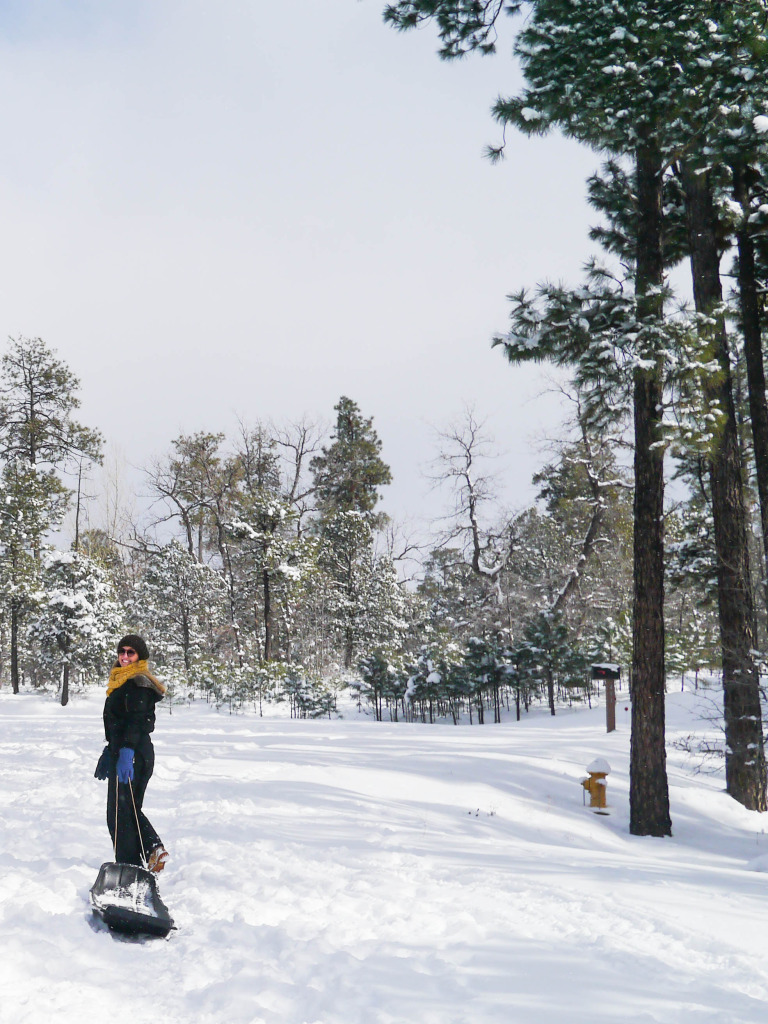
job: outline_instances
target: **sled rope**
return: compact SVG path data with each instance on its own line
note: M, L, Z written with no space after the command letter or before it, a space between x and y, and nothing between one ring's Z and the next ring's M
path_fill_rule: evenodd
M117 844L118 814L119 796L118 779L116 774L115 777L115 785L116 789L115 796L115 823L113 845L115 861L117 860Z
M147 866L147 859L142 837L140 824L138 817L138 813L133 792L131 780L129 778L128 784L131 796L136 823L138 837L140 842L143 862L145 867Z

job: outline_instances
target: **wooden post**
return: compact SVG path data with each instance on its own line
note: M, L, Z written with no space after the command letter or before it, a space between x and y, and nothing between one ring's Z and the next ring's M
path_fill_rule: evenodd
M592 679L603 681L605 690L606 716L606 731L609 733L616 730L616 700L615 681L622 676L619 664L592 664Z
M606 731L609 733L616 730L616 704L615 681L612 679L605 679L606 725Z

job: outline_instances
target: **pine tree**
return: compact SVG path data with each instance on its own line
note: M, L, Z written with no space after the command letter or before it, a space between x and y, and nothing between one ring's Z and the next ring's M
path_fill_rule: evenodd
M357 666L361 677L360 684L351 684L373 708L376 721L382 721L385 701L390 707L405 695L405 687L399 688L398 683L400 675L396 664L381 649L374 649L360 659Z
M20 337L10 341L9 348L0 361L0 452L6 460L21 459L35 466L40 465L56 469L65 468L69 462L83 457L96 462L101 461L102 438L98 432L85 427L72 419L72 414L79 406L79 380L40 338L30 339Z
M0 361L0 454L12 468L5 484L16 488L20 474L34 474L33 501L40 502L43 488L48 487L50 507L57 510L65 491L57 474L79 460L101 461L101 434L83 426L71 417L79 405L79 380L42 340L19 338L11 340L9 348ZM11 627L11 675L13 692L19 692L19 644L24 603L14 599L10 605ZM39 556L42 536L54 520L49 524L40 524L39 530L26 531L26 541L35 558Z
M742 484L742 464L732 383L730 347L726 329L719 265L718 219L709 172L695 168L690 160L682 161L682 176L687 208L694 295L702 350L716 362L717 372L702 378L703 398L718 420L708 459L717 565L727 745L726 784L728 792L751 809L766 810L766 778L760 713L759 680L753 653L757 645L748 550L748 528Z
M331 444L323 448L321 454L312 459L310 464L314 479L316 502L322 518L327 519L340 512L353 512L371 516L380 497L379 488L392 482L390 469L381 459L382 444L372 424L372 418L363 418L357 404L343 395L334 408L337 414L336 425Z
M422 646L413 662L407 669L407 685L404 697L413 707L417 707L422 721L434 722L436 715L440 714L450 689L451 676L462 663L462 652L458 644L448 638L434 638L431 643ZM479 707L482 713L482 701Z
M102 673L109 660L115 634L120 626L122 611L113 596L109 578L100 566L82 553L50 550L42 558L41 589L36 601L37 609L30 626L30 634L42 653L43 663L61 672L61 705L67 705L69 698L70 675L72 671Z
M480 724L484 719L484 700L488 699L493 708L495 724L501 722L501 689L513 682L518 683L519 676L513 664L514 652L499 635L486 635L481 637L474 636L469 638L464 655L464 671L459 678L466 683L470 698L475 701Z
M743 338L749 401L749 410L763 540L764 582L768 587L768 404L765 391L765 373L761 337L764 315L761 309L757 271L760 208L768 141L760 130L768 105L768 84L762 71L768 46L765 2L711 3L704 29L713 72L707 73L709 107L718 113L696 146L690 146L677 166L688 197L689 226L697 308L706 317L715 316L715 326L702 321L703 334L713 340L722 366L726 365L729 343L722 320L717 275L721 253L735 240L739 317ZM719 445L726 452L731 428L726 424ZM724 388L729 376L727 371L719 387ZM717 396L727 404L728 396Z
M362 621L367 609L368 588L373 561L373 536L369 517L363 513L352 511L338 511L332 516L322 519L318 553L318 564L329 580L326 595L326 611L337 649L341 650L344 669L352 668L362 639Z
M370 420L362 417L357 404L343 396L335 407L337 418L332 441L310 464L314 479L314 491L319 513L318 527L321 540L320 563L332 580L331 596L334 606L332 612L341 642L344 668L351 669L360 635L359 622L365 604L366 576L372 563L373 531L382 524L384 518L373 511L380 498L379 488L391 482L390 468L381 459L381 442Z
M588 666L586 654L580 645L571 634L560 612L545 612L530 621L525 628L522 639L513 650L512 657L522 682L528 684L537 683L545 687L551 716L555 714L555 694L557 685L584 685Z
M242 668L243 658L237 609L237 596L226 524L231 517L231 504L235 497L243 472L240 460L235 456L224 455L221 450L225 434L199 432L192 435L182 435L172 442L173 451L164 461L152 467L149 475L152 488L167 510L167 514L156 518L155 526L174 519L181 522L189 554L202 563L211 556L219 561L227 588L230 638L234 646L238 667Z
M215 657L221 643L220 634L226 631L227 613L227 593L221 572L197 560L175 539L157 550L149 551L135 561L136 578L124 605L129 619L143 630L151 645L154 659L162 666L172 669L180 669L189 680L193 674L195 662L204 656Z
M317 539L297 532L299 513L283 496L265 489L241 496L233 509L233 518L226 525L227 533L237 542L233 548L231 558L238 591L238 602L243 608L240 618L244 624L251 620L258 635L261 660L268 662L274 659L291 660L294 620L302 594L317 571Z
M439 633L448 633L461 642L483 629L488 623L489 592L485 579L474 572L463 551L450 547L439 547L430 553L425 563L422 579L417 588L417 594L425 606L429 629Z
M385 554L370 557L359 604L359 612L356 623L358 634L357 646L364 650L384 650L392 655L401 654L405 649L412 620L407 592L398 580L396 568L390 557Z
M10 650L10 673L13 693L19 693L24 645L22 625L27 614L34 610L40 587L40 565L38 556L45 533L59 525L65 513L67 501L67 492L53 471L45 471L20 458L14 458L3 466L0 487L0 587L9 612Z

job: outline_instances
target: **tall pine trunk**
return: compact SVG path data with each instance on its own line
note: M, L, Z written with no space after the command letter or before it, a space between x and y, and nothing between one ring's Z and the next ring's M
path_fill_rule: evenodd
M749 568L747 519L743 495L741 458L733 396L727 333L721 307L722 297L717 240L717 215L708 173L696 173L688 163L682 166L695 305L698 312L708 317L700 330L703 345L718 364L719 372L705 379L703 387L708 406L718 408L722 419L712 444L709 465L717 567L719 626L722 652L726 754L726 787L729 794L749 809L766 811L766 775L758 675L752 652L755 647L755 620Z
M191 654L190 650L191 644L189 615L185 606L182 610L182 617L181 621L182 633L182 646L185 669L188 679L191 669Z
M10 634L11 674L12 692L18 695L20 688L18 649L19 621L19 612L17 602L12 599L11 604L11 627Z
M231 633L234 641L238 665L238 669L242 669L244 665L239 624L236 609L236 601L235 582L229 546L226 542L222 523L224 519L218 510L216 516L216 531L218 552L222 563L227 591L229 616Z
M62 674L62 680L60 702L62 706L67 706L69 699L69 685L70 665L68 661L63 665Z
M732 169L734 198L741 208L742 216L737 233L739 298L749 396L749 405L763 544L763 577L766 607L768 611L768 403L766 399L766 385L754 242L749 226L750 198L745 166L735 162Z
M268 662L272 659L272 637L273 633L272 612L271 585L271 579L269 570L265 568L262 572L263 595L264 609L264 660Z
M637 147L636 160L638 219L636 277L637 312L644 334L646 365L635 369L634 388L634 598L632 676L632 714L630 764L630 833L637 835L667 836L671 834L665 743L664 591L663 448L659 445L662 391L662 370L658 350L663 318L663 258L661 242L662 212L662 173L659 149L649 136Z

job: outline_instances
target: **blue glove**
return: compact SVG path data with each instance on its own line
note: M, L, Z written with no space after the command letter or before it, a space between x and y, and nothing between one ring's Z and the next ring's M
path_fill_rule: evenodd
M124 747L120 749L117 762L117 774L119 783L126 783L133 780L134 776L134 751L132 748Z

